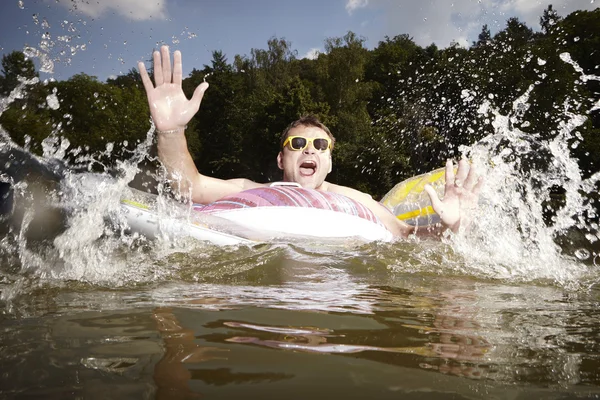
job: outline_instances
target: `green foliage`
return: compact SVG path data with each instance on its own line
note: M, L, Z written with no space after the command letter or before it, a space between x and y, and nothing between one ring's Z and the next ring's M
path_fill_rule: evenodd
M564 59L567 52L586 75L598 75L600 60L600 10L573 13L563 19L550 5L540 18L541 32L536 33L516 18L509 18L504 29L492 36L489 27L484 25L476 41L467 49L456 44L444 49L418 46L406 33L386 38L370 51L365 46L365 39L349 31L345 36L324 39L325 52L314 59L299 59L291 43L282 38L269 38L266 49L251 49L248 55L235 55L231 64L223 51L215 50L210 64L193 70L183 82L183 90L189 98L197 86L205 80L210 84L200 111L189 124L186 133L191 154L201 173L221 178L245 177L262 182L282 179L276 163L281 133L289 123L304 115L315 114L331 129L337 140L333 154L334 167L329 180L381 196L401 179L442 166L446 157L459 157L461 145L469 145L494 132L492 110L508 116L513 128L543 139L555 138L559 128L568 118L567 109L576 113L591 109L598 100L600 81L586 78ZM107 165L125 155L119 150L130 149L145 136L150 126L148 108L139 73L134 69L105 83L81 73L66 81L28 85L23 99L15 101L0 117L0 123L15 141L41 153L45 137L62 136L71 143L69 156L73 161L86 154L106 154L100 158ZM595 110L578 130L579 138L570 139L572 151L588 175L600 169L600 111ZM37 77L34 64L18 51L3 57L0 87L4 96L18 85L20 77ZM515 100L526 92L530 93L528 107L515 107ZM48 106L54 95L59 101L59 109ZM116 151L105 152L107 143L114 143Z
M551 4L547 8L543 13L543 14L540 18L540 25L543 33L548 34L552 32L554 28L562 19L556 11Z
M481 32L478 36L478 40L472 44L474 48L476 47L487 46L491 43L492 39L490 30L487 24L484 24Z
M14 51L2 57L2 71L3 76L0 82L0 92L4 97L19 85L19 77L26 79L30 79L38 76L38 74L35 70L35 66L33 62L25 57L24 53L18 51Z
M136 87L143 90L143 85L140 73L137 69L131 69L127 74L119 76L115 78L110 78L107 80L107 84L116 86L121 88Z
M149 128L148 110L145 93L135 85L121 87L100 82L94 77L82 73L74 76L66 81L32 85L24 103L15 102L0 118L0 123L8 131L15 142L21 145L30 144L31 150L38 153L42 152L44 139L51 136L59 136L70 142L70 150L66 156L70 161L87 163L88 156L95 155L95 159L109 165L116 158L125 156L124 150L132 150L144 137ZM116 145L114 151L107 151L112 145Z

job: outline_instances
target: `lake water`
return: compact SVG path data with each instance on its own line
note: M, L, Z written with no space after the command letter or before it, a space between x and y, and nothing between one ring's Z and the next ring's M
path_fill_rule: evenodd
M600 398L600 289L580 283L597 281L597 270L592 264L577 281L559 282L545 278L532 281L514 269L514 279L486 277L457 252L451 243L405 241L397 243L328 247L318 243L274 244L225 248L183 241L147 243L116 243L106 239L77 251L87 252L99 263L78 277L68 262L62 264L62 273L26 268L17 273L19 261L4 253L2 287L3 298L0 337L0 391L5 398L236 398L304 398L308 397L373 398ZM56 255L44 253L40 247L29 251L30 260L43 254L50 263Z

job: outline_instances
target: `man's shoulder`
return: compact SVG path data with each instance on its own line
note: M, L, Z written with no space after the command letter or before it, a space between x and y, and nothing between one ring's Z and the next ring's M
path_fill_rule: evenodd
M261 184L245 178L233 178L235 179L230 179L226 181L229 182L238 186L239 186L240 190L241 191L249 189L253 189L255 188L267 186L267 184Z

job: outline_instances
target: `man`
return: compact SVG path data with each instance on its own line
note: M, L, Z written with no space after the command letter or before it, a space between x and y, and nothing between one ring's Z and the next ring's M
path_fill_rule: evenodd
M399 237L406 237L412 233L438 234L444 229L458 230L469 208L477 204L482 181L465 160L460 160L456 177L451 160L446 163L446 182L444 199L440 200L432 186L425 187L435 211L440 215L442 226L434 229L417 229L398 219L383 206L368 195L357 190L327 182L325 178L332 168L331 152L334 144L334 138L326 127L314 118L305 118L292 123L284 133L281 149L277 157L278 167L283 170L283 181L295 182L306 188L339 193L360 202L374 212L391 233ZM224 180L202 175L198 171L189 153L184 133L185 127L198 110L209 83L204 82L196 88L191 100L187 99L182 90L182 64L180 51L174 51L173 70L168 46L162 46L160 51L153 52L154 74L155 85L151 82L143 62L138 65L148 99L151 113L157 132L159 157L170 175L177 184L181 195L197 203L207 204L244 190L268 185L254 182L247 179L236 179Z

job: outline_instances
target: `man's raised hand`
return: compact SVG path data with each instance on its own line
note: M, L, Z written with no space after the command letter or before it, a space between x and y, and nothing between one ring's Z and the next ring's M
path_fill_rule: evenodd
M450 229L454 232L457 232L460 226L466 227L470 222L478 204L479 197L479 193L483 184L483 180L469 164L466 160L463 159L458 162L458 170L455 177L453 164L451 160L447 160L445 174L445 188L443 200L440 200L434 188L429 185L425 185L425 190L430 198L433 209L440 216L442 224Z
M153 84L147 72L143 62L139 62L138 66L147 96L150 110L156 129L160 131L170 131L183 130L187 124L199 109L205 91L208 87L208 83L202 82L195 90L191 100L187 99L182 89L182 67L181 52L175 51L173 55L173 70L171 70L171 61L168 46L162 46L160 50L153 53L154 75L155 84Z

